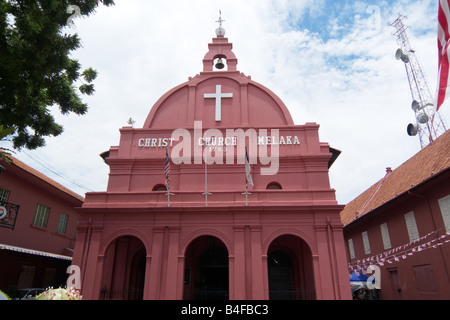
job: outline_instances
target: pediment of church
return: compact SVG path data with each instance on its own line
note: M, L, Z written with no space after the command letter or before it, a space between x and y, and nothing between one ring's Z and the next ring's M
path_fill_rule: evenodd
M236 70L237 60L231 50L231 45L226 38L214 38L213 43L209 45L209 52L204 56L204 71L190 79L186 82L174 88L161 97L152 108L144 124L143 129L179 128L192 127L195 121L202 121L204 127L211 128L262 127L274 127L293 126L294 124L288 109L277 95L267 88L251 79L251 78ZM214 70L214 65L219 57L226 63L224 71Z

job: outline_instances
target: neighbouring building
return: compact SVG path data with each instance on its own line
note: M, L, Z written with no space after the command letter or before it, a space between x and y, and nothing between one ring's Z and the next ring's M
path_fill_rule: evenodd
M80 221L73 262L81 271L81 291L85 299L351 299L340 212L344 207L336 202L335 190L330 187L328 170L340 152L319 140L319 125L313 122L295 126L286 105L273 92L237 70L237 60L222 28L218 28L203 61L203 71L163 95L153 106L142 128L122 127L120 143L101 155L111 169L106 192L89 192L80 211Z
M385 176L371 187L347 205L341 213L350 272L354 270L364 273L370 264L380 267L380 288L381 299L450 299L450 136L450 129L396 169L387 168Z
M71 262L76 236L76 230L79 214L75 208L80 207L84 201L82 197L17 159L12 157L13 163L9 164L0 159L0 165L6 169L0 176L0 290L7 292L13 296L18 289L39 288L45 288L52 286L65 285L68 275L66 271Z

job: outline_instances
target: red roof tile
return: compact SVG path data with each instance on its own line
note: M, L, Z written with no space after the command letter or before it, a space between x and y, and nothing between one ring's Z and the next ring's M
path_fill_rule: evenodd
M424 148L396 169L392 171L388 169L385 177L380 180L359 196L345 206L344 210L341 213L341 220L344 225L347 225L359 217L364 215L412 188L422 183L434 175L450 168L450 130L448 130L437 139Z
M10 155L9 157L14 161L11 164L29 173L45 182L49 184L55 188L65 193L82 202L86 200L81 196L69 189L65 187L38 171L29 166L23 162L14 157Z

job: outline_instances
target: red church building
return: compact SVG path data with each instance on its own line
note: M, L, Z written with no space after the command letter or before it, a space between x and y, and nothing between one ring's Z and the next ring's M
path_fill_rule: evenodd
M122 127L120 144L101 154L110 169L107 191L87 193L81 211L73 262L81 271L81 291L84 299L229 299L233 300L270 299L351 299L340 211L344 208L337 203L334 190L330 187L328 170L340 152L319 140L319 124L295 125L286 106L273 92L237 70L237 60L221 26L203 59L203 71L166 93L154 104L142 128Z

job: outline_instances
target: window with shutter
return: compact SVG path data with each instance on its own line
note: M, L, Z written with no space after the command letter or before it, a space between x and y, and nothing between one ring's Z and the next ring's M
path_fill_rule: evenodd
M49 214L50 208L40 204L37 204L34 217L33 220L33 225L40 227L45 228L47 227L47 223Z
M355 257L355 253L354 248L353 241L354 240L350 239L348 241L348 245L350 257L352 259L356 258Z
M440 208L440 209L444 223L445 228L447 233L450 233L450 195L447 195L447 196L438 200Z
M362 234L363 242L365 254L369 254L371 253L369 240L367 231L366 231L362 232Z
M4 203L8 202L8 199L10 191L5 189L0 188L0 202Z
M391 244L388 228L387 223L384 223L380 225L380 227L383 243L384 249L389 249L392 247Z
M418 240L420 238L416 222L414 214L414 212L410 212L404 215L408 233L410 241L411 242Z

